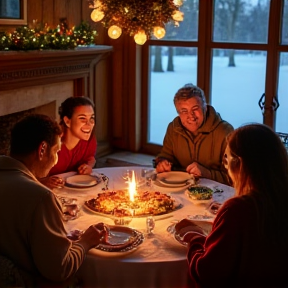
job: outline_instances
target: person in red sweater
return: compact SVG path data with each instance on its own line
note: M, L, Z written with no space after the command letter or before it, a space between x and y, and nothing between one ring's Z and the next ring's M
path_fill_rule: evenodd
M88 97L69 97L61 105L59 109L60 120L60 124L63 130L63 134L61 138L61 149L58 153L58 163L49 171L49 177L41 179L42 183L51 188L60 187L64 184L64 181L59 177L53 175L59 174L72 171L76 171L80 174L91 174L93 168L96 162L95 157L97 146L97 142L93 129L95 125L95 121L94 104Z
M287 263L288 255L288 219L287 215L288 193L288 159L286 150L277 134L267 126L260 124L250 124L241 127L230 133L227 138L227 147L224 155L223 162L235 187L236 195L225 202L220 209L214 221L210 234L206 237L201 229L191 221L185 219L176 224L176 231L183 237L189 248L187 256L188 265L193 287L287 287L288 283Z

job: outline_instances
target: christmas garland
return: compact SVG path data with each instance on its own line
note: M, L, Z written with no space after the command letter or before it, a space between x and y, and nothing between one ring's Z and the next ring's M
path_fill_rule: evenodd
M0 50L4 51L15 50L36 50L59 49L73 49L78 46L84 46L88 45L95 44L95 38L97 35L97 31L93 30L92 29L88 22L83 22L79 25L69 30L65 21L60 23L55 29L51 29L47 24L38 24L31 28L27 26L22 26L17 28L14 32L10 33L6 32L0 32Z

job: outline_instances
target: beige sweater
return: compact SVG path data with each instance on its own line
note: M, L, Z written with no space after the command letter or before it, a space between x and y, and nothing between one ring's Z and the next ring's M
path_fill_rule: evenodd
M47 280L60 282L65 280L76 272L83 261L85 254L83 248L67 239L65 229L62 221L61 208L53 193L46 187L39 183L32 173L20 162L12 158L5 156L0 156L0 229L1 233L0 242L0 253L11 260L23 271L25 276L29 275L29 279L39 279L39 281Z

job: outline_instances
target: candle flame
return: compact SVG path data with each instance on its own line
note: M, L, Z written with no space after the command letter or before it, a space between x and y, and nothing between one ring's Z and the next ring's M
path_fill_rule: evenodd
M134 202L134 197L136 193L136 182L134 170L132 170L132 176L130 181L128 181L129 189L130 201L133 202Z

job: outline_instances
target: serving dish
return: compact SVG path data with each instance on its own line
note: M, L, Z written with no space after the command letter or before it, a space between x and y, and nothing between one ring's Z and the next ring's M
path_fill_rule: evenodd
M183 207L182 203L175 197L173 197L168 194L157 191L139 191L133 196L135 197L134 201L130 201L129 192L126 190L115 190L99 193L94 197L91 198L91 196L85 201L83 207L91 212L95 213L99 215L108 217L113 218L114 211L117 210L118 217L122 212L123 218L126 214L125 211L133 211L133 217L138 217L157 216L167 214L179 209Z

